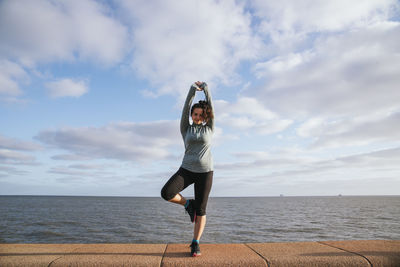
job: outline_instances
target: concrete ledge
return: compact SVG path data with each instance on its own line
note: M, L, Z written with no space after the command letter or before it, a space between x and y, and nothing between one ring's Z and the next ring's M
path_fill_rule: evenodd
M277 266L380 266L400 267L400 240L364 240L360 241L335 241L313 242L276 243L215 244L201 244L202 257L191 258L189 244L0 244L0 266L142 266L266 266L270 267Z
M319 242L331 246L363 256L373 266L387 266L400 267L400 241L384 240L372 240L368 241L341 241Z

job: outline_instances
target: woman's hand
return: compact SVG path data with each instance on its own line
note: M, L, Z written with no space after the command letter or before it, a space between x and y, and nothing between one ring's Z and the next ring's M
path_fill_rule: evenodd
M197 87L196 90L199 91L203 91L203 87L202 89L201 86L203 83L203 82L198 81L194 83L198 86Z

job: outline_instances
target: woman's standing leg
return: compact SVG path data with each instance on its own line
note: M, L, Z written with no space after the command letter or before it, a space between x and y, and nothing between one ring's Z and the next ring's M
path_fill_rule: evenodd
M204 216L197 216L194 228L194 235L193 239L196 240L200 240L201 237L203 233L206 223L206 215L202 215Z
M211 190L212 183L213 177L213 171L199 175L195 182L195 202L196 212L197 216L194 228L194 234L193 239L199 241L203 233L206 223L206 210L209 194Z

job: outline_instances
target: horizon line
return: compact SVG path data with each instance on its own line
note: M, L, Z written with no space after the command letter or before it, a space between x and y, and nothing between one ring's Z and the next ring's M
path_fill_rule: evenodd
M275 197L313 197L356 197L379 196L396 197L400 197L400 195L386 194L351 194L321 195L287 195L281 194L279 195L252 196L210 196L210 198L252 198ZM0 197L13 197L11 196L17 197L19 196L24 197L30 197L28 196L37 197L113 197L130 198L128 197L135 198L161 198L161 196L140 196L112 195L72 195L65 194L57 195L35 194L0 194ZM187 196L186 198L194 197L193 195L191 196Z

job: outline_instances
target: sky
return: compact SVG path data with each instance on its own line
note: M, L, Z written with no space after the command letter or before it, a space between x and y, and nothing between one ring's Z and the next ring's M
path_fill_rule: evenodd
M214 102L216 129L213 140L214 176L211 196L249 196L400 195L400 2L391 0L337 0L333 1L289 0L276 1L268 0L241 1L187 0L183 1L163 0L100 0L58 0L2 0L0 4L0 195L159 196L161 188L180 166L185 151L179 130L179 121L184 101L191 84L196 81L207 81ZM186 196L194 195L192 186L182 192ZM197 92L195 102L204 98L204 93Z

